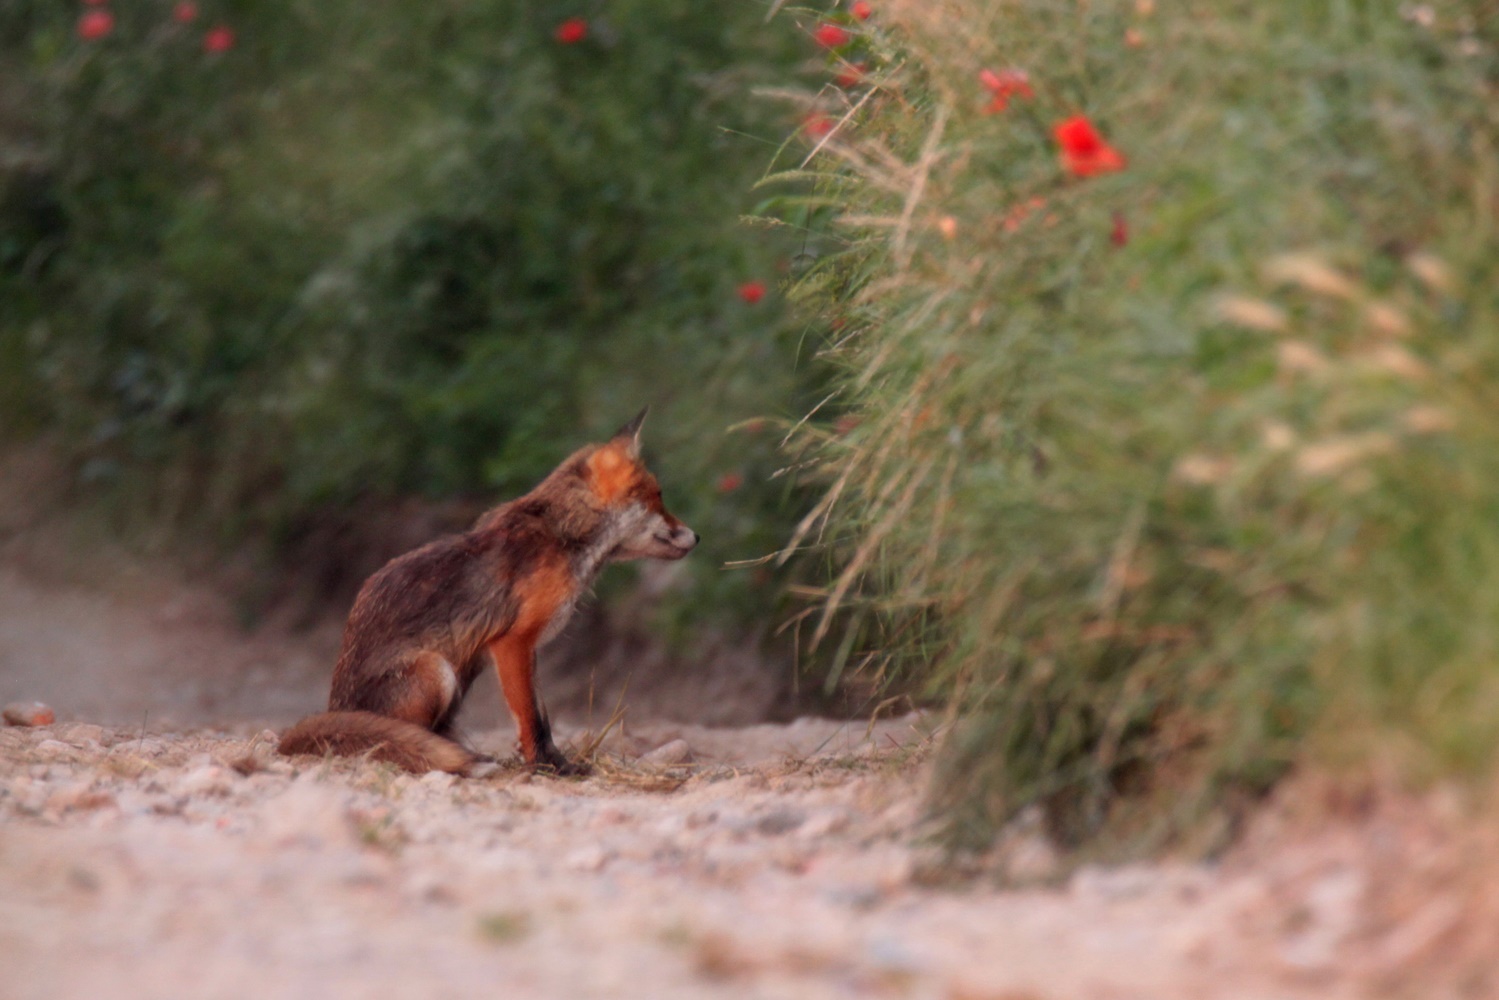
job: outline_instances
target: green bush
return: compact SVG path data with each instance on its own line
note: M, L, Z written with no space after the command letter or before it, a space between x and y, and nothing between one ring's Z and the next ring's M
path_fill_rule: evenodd
M1388 4L1223 1L1210 5L889 0L845 51L874 65L869 87L814 99L839 125L818 157L824 194L843 214L830 232L849 243L802 282L799 294L826 317L830 357L844 368L839 397L810 424L800 444L831 485L822 528L838 566L820 628L875 626L909 640L867 666L954 704L932 798L950 846L982 848L1018 809L1039 802L1064 840L1118 852L1148 850L1190 833L1211 846L1241 804L1305 756L1336 765L1391 758L1411 775L1491 769L1499 736L1499 450L1499 417L1490 400L1499 366L1499 26L1479 3ZM1055 129L1081 114L1122 159L1068 163Z
M724 429L749 417L795 413L807 405L818 376L795 368L796 334L773 291L778 267L796 244L738 224L773 141L787 130L781 109L751 97L753 86L783 78L806 44L757 5L626 0L604 9L513 0L420 4L389 0L202 0L185 23L168 0L110 6L111 30L92 40L79 33L89 8L21 0L0 8L0 113L9 122L0 152L0 340L11 420L65 428L85 479L193 516L236 538L247 532L287 538L367 502L400 497L503 496L526 488L573 448L652 404L647 443L659 457L669 502L708 539L700 574L720 603L743 603L752 576L719 572L721 562L771 549L799 500L777 480L773 437ZM736 293L749 280L773 286L766 301L750 305ZM587 15L585 38L558 37L564 19ZM210 52L204 43L216 25L232 29L232 43Z

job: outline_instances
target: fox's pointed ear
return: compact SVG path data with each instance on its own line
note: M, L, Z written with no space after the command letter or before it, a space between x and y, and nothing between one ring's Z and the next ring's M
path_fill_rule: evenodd
M612 441L621 443L632 457L638 458L640 454L640 435L643 422L647 414L649 406L643 408L635 417L619 429L613 437Z

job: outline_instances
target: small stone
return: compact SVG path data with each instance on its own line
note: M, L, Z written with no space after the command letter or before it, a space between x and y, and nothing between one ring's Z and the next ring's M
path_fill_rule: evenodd
M50 795L46 800L45 807L48 811L60 813L70 811L81 811L118 806L115 797L108 792L91 788L88 782L84 782L60 789Z
M48 785L43 781L38 781L30 776L19 776L10 780L9 797L17 809L24 814L34 815L42 810L49 797Z
M1075 871L1070 882L1070 891L1077 895L1113 902L1130 899L1146 895L1159 884L1159 876L1153 868L1143 865L1128 865L1115 868L1108 868L1098 865L1087 865Z
M804 839L816 839L838 833L848 826L848 816L841 812L828 811L815 816L801 826L797 833L798 837Z
M611 858L611 853L596 845L589 845L573 851L565 857L563 864L567 869L580 872L599 872Z
M623 825L631 820L631 814L624 810L613 806L606 806L598 811L590 822L591 827L598 828Z
M1279 957L1285 965L1296 971L1311 972L1332 968L1345 941L1357 931L1367 891L1367 879L1363 872L1350 868L1342 868L1323 875L1308 888L1299 906L1292 910L1289 922L1295 927L1280 945Z
M784 834L802 825L806 820L806 815L799 810L791 809L777 809L767 813L759 818L755 824L755 829L762 834L773 836Z
M92 893L99 891L101 884L99 876L94 872L86 868L75 865L69 869L67 880L71 887L81 892Z
M717 810L695 810L687 815L685 823L687 829L694 830L709 826L718 822L719 816Z
M687 828L686 818L678 814L667 814L654 822L650 828L657 837L669 838L683 833Z
M16 702L5 705L0 715L7 725L33 727L51 725L55 720L55 714L50 707L38 701Z
M168 753L171 749L168 743L160 738L152 737L141 738L137 737L120 744L121 748L127 752L146 757L159 757Z
M105 740L106 732L102 726L92 724L76 722L59 725L55 728L55 734L58 739L79 746L90 749L99 749Z
M75 747L54 739L44 739L33 748L33 752L40 758L52 760L62 759L67 760L77 759L78 751Z
M409 897L423 902L446 905L453 905L459 901L459 896L445 878L438 874L429 870L417 870L410 873L403 882L402 889Z
M922 971L922 964L906 942L895 937L879 936L869 941L864 948L866 959L882 972L913 976Z
M682 739L674 739L651 751L640 758L641 762L656 767L672 767L690 762L692 758L692 752L688 743Z
M858 910L871 910L882 901L884 894L879 887L864 885L837 886L825 893L825 898L836 905Z
M174 791L180 795L213 795L228 794L232 786L230 772L223 768L212 764L204 764L189 771L176 781Z

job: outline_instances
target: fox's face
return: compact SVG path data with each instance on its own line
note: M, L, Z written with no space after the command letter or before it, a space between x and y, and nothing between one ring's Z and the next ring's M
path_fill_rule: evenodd
M658 481L644 465L640 456L639 433L644 411L588 457L585 466L589 487L605 508L605 533L610 545L605 558L614 561L648 558L675 560L686 556L698 543L699 536L665 509Z

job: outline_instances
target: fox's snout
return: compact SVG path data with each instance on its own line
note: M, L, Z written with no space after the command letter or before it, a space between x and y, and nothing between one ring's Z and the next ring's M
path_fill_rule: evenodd
M699 535L662 508L655 509L642 505L635 516L626 518L632 525L616 555L617 559L648 558L666 560L676 560L685 557L698 544Z
M671 553L657 558L679 559L688 554L698 543L700 539L696 532L680 522L675 522L667 532L656 534L656 540L661 542L671 549Z
M610 555L611 561L642 559L678 560L684 557L695 548L699 540L698 534L678 520L659 505L659 501L655 504L633 503L620 514L615 536L618 540Z

